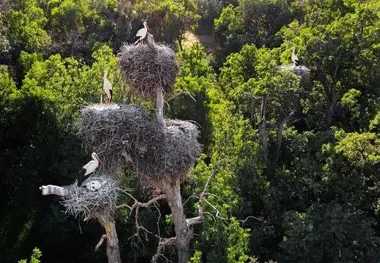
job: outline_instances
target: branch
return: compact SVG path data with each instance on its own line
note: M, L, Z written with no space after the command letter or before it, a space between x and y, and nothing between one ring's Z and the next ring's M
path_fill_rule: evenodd
M95 252L98 251L98 250L103 243L104 241L107 237L108 236L104 234L104 236L103 234L100 240L96 246L94 250Z
M244 220L236 220L242 222L242 226L244 226L245 222L249 219L251 219L249 218L255 219L261 222L263 222L263 220L264 219L253 216L249 216Z
M68 194L68 190L67 188L54 185L42 185L42 186L38 188L42 191L42 195L50 195L67 196Z
M116 209L125 208L125 207L131 210L132 208L132 207L126 204L124 204L116 206Z
M181 91L173 95L165 101L167 102L167 103L172 100L180 96L185 94L190 96L193 101L196 102L197 102L193 95L190 92L186 91Z
M115 189L127 195L131 198L136 202L138 202L138 200L129 193L122 189L119 188Z
M175 241L176 241L176 237L170 237L172 238L168 238L160 239L160 240L158 244L157 250L156 254L152 257L151 262L153 263L157 263L158 258L161 256L163 256L162 251L166 246L170 245L174 245Z
M144 203L140 202L128 192L123 190L119 188L116 189L132 198L134 201L133 205L123 204L120 205L115 208L128 208L130 211L130 216L134 210L135 211L134 215L135 219L135 223L136 233L130 237L128 238L130 239L136 237L141 240L140 233L140 231L143 231L145 235L144 236L146 240L147 238L147 233L153 234L151 231L147 230L144 226L140 225L139 214L139 209L142 208L147 208L155 204L157 201L168 198L167 197L164 193L155 197ZM158 208L155 205L156 209Z
M193 225L198 224L203 222L203 216L196 216L198 217L189 218L191 219L186 219L186 223L188 227L192 226Z

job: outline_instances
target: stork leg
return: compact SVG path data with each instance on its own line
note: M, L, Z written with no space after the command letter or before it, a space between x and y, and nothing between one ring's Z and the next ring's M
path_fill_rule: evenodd
M112 102L113 92L111 88L109 91L110 92L109 103L111 103Z
M137 40L136 40L134 44L135 44L135 45L143 39L143 37L141 37Z

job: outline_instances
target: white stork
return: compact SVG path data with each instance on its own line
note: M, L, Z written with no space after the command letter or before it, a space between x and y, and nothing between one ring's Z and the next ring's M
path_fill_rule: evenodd
M103 87L105 94L105 99L106 103L111 103L112 99L112 86L107 78L108 71L103 71L100 75L103 79Z
M134 45L135 44L136 44L146 38L148 30L148 26L146 22L144 20L143 26L144 24L144 28L141 29L137 32L136 37L139 37L139 39L135 41Z
M81 186L82 183L95 171L101 162L101 161L98 156L94 151L91 155L93 159L94 160L89 161L86 165L84 165L79 174L78 182L78 186Z
M293 62L295 66L299 66L300 64L300 63L296 54L295 53L295 47L293 47L292 50L293 50L292 52L291 59Z
M106 182L101 183L97 180L92 180L94 181L87 182L85 186L87 189L87 190L91 191L95 191L99 190L102 186L102 185L106 183Z

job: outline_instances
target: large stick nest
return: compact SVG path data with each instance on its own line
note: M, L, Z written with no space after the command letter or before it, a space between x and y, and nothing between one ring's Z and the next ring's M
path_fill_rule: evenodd
M103 175L101 176L93 176L84 181L81 187L79 187L75 184L67 186L68 190L68 195L62 197L61 203L65 206L66 210L65 212L74 216L75 217L81 216L85 217L96 217L96 215L108 216L112 216L115 210L116 206L117 197L116 186L116 182L108 176ZM97 191L92 191L88 190L85 186L87 183L93 181L97 181L101 183L101 187Z
M81 110L82 116L80 127L80 132L85 142L94 147L102 160L102 164L100 167L100 171L114 176L117 169L122 163L123 159L121 155L124 149L128 152L132 149L135 149L141 140L141 136L144 134L147 127L150 123L148 116L141 108L133 105L104 105L94 105L86 107Z
M292 65L287 65L285 66L278 66L277 69L287 71L293 72L296 75L301 77L301 83L304 85L308 85L310 82L310 69L303 65L298 66Z
M114 105L112 106L93 106L87 107L82 110L82 118L80 130L85 140L88 144L93 145L103 162L100 168L103 172L112 172L122 165L128 165L133 167L140 178L146 178L149 180L158 180L174 176L179 176L183 180L186 176L187 172L193 167L201 152L201 148L197 140L199 133L198 128L192 123L186 121L174 120L166 120L166 127L163 127L154 120L150 120L141 108L133 105Z
M119 63L126 81L130 84L131 88L141 96L147 99L154 99L156 95L156 88L162 88L164 92L169 93L173 90L173 86L175 81L178 70L175 53L171 48L163 45L157 45L152 40L147 44L133 45L125 44L118 55L119 57Z

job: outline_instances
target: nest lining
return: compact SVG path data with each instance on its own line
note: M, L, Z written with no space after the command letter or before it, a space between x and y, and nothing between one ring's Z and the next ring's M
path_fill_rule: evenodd
M178 70L175 53L172 49L166 46L153 43L138 45L133 45L125 44L118 55L119 57L119 65L120 65L125 79L130 85L132 89L145 99L155 99L156 93L156 88L161 88L166 93L170 93L173 89L173 88Z
M108 172L116 171L117 168L123 165L127 165L132 166L140 177L148 178L150 180L159 180L173 176L178 176L183 180L186 176L187 172L193 167L201 152L201 147L197 140L199 133L197 126L190 122L178 120L166 120L166 127L163 127L154 120L150 120L141 108L133 105L124 105L117 109L108 109L100 111L90 107L88 107L82 110L82 118L80 131L85 140L91 145L93 145L103 162L100 168ZM129 156L129 161L125 159L122 154L125 151Z
M68 186L68 195L62 197L63 200L61 202L66 209L65 213L73 215L75 217L81 216L88 217L95 216L99 214L107 216L112 216L115 210L117 200L116 181L105 175L95 176L90 177L82 183L82 187L79 187L75 184ZM99 189L95 191L91 191L84 187L86 183L95 180L99 181L102 185Z

